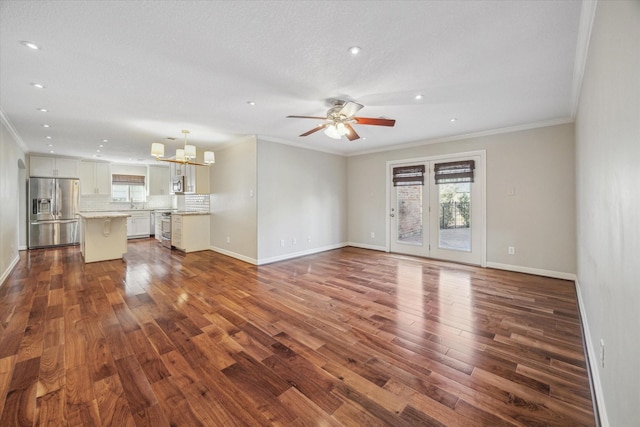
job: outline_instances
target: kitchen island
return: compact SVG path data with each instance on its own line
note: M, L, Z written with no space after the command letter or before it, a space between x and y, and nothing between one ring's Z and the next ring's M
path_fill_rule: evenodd
M171 218L171 245L177 249L186 253L197 251L208 250L210 246L210 213L198 211L178 211L172 211Z
M117 259L121 259L127 251L127 218L132 215L122 212L79 212L82 222L80 240L81 250L85 263Z

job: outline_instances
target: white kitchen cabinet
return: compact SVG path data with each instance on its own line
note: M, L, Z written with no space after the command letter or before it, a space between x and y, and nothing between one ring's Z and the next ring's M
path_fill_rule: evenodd
M39 156L30 156L30 176L35 177L49 177L72 178L79 178L79 161L75 159L62 158Z
M171 214L172 224L171 234L172 246L185 252L191 252L205 250L209 249L210 243L209 228L210 230L210 214L195 215L191 214L184 215L176 214Z
M148 196L165 195L169 195L170 193L171 180L170 175L170 167L154 166L148 166Z
M81 161L79 167L80 186L82 195L111 195L111 166L109 163L88 161Z
M141 238L150 236L150 211L130 211L131 216L127 218L127 238Z
M209 194L209 166L186 165L185 184L185 193L202 194Z
M184 193L195 194L210 194L209 175L209 167L175 163L171 163L170 170L171 177L185 176L185 182Z

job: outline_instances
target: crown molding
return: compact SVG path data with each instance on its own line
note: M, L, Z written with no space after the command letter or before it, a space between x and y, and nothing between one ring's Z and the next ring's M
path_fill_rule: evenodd
M4 111L0 105L0 122L7 128L8 132L12 135L13 139L16 143L20 149L22 149L25 154L29 152L29 149L15 129L4 112Z
M546 127L565 124L574 122L573 118L568 117L566 118L556 119L520 125L464 134L450 136L413 142L391 146L382 147L375 149L350 153L349 157L368 154L411 148L426 145L455 141L501 134Z
M597 4L597 0L583 0L581 10L576 47L572 85L571 100L570 98L571 117L575 120L579 104L581 90L586 64L592 31L596 8Z

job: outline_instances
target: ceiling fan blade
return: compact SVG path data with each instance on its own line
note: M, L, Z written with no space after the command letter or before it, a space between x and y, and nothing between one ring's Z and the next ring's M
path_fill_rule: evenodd
M385 126L393 127L395 124L395 120L391 119L370 118L360 117L352 117L355 119L355 123L358 124L368 125Z
M314 128L298 136L301 137L307 136L316 132L328 126L328 123L324 123L326 124L321 124Z
M306 118L313 119L326 120L326 117L307 116L302 116L292 115L288 115L290 116L286 116L286 118Z
M364 107L362 104L360 104L350 101L348 101L342 108L338 114L343 115L349 118L350 118L355 115L358 111Z
M346 123L344 124L348 131L347 131L346 135L349 140L352 141L356 140L360 138L356 131L353 128L350 124Z

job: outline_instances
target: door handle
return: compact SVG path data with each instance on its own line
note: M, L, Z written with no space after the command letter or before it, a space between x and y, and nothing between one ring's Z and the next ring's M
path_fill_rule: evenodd
M392 213L391 212L390 217L394 217L396 215Z

